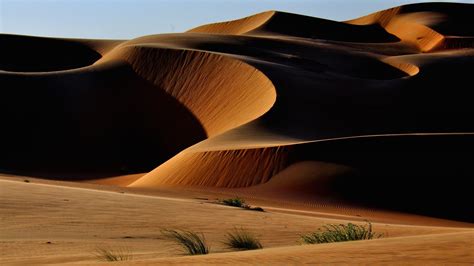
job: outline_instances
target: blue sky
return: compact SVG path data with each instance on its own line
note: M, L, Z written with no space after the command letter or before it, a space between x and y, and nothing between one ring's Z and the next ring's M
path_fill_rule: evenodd
M181 32L202 24L238 18L268 10L278 10L336 20L345 20L361 16L378 10L409 3L422 2L427 1L391 0L0 0L0 32L5 33L45 36L91 38L128 39L144 35L162 33ZM474 3L474 0L466 1L442 1L445 2L457 2Z

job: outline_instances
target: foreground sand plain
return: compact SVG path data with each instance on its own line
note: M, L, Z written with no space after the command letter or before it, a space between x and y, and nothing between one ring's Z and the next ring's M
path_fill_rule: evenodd
M291 209L277 204L261 205L267 212L249 211L215 204L215 199L226 195L194 190L180 190L144 191L100 185L38 180L33 178L2 176L0 181L1 185L1 260L1 264L55 264L68 263L91 264L100 263L94 253L97 248L126 249L133 255L133 260L123 264L138 263L148 264L161 263L241 264L252 263L284 264L292 263L399 263L403 261L414 263L429 262L456 263L473 261L474 228L471 224L431 218L427 217L391 214L398 223L383 222L387 213L374 211L363 216L349 215L347 211L329 212L323 208L293 205ZM299 244L299 235L315 230L322 225L330 223L362 222L363 218L371 220L376 231L385 234L383 239L346 243L308 246ZM204 233L212 249L212 255L187 257L175 244L162 237L160 230L165 228L189 229ZM225 233L235 227L243 227L255 233L261 240L265 248L259 251L237 252L226 249L221 242ZM258 204L263 202L249 200L250 204Z

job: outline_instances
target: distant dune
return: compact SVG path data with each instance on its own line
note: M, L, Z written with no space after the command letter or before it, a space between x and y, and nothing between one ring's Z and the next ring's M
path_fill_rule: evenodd
M396 7L344 22L333 21L276 11L265 12L237 20L200 26L183 33L151 35L131 40L92 40L49 38L0 34L0 119L3 127L0 133L0 172L56 179L89 181L141 188L162 188L187 187L238 192L252 197L283 201L380 208L474 222L471 204L472 199L474 144L472 73L474 66L474 4L423 3ZM271 254L255 253L248 258L254 259Z

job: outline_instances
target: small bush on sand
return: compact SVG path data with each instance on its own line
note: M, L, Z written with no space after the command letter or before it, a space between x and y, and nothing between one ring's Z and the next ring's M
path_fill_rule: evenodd
M110 262L119 261L127 261L132 259L132 256L130 252L127 248L121 248L113 250L114 249L106 248L97 248L95 252L94 253L99 260L102 261Z
M237 197L236 198L232 198L221 200L219 200L219 203L225 205L235 207L243 208L249 210L259 211L263 212L264 210L263 208L259 207L253 207L246 203L244 199Z
M382 234L377 234L372 231L372 226L370 222L365 225L358 225L350 223L346 224L330 224L318 229L316 232L301 236L302 242L308 244L330 243L346 241L365 240L382 237Z
M248 205L245 202L245 200L238 197L234 198L232 198L221 200L220 203L225 205L230 206L243 208Z
M240 250L248 250L259 249L263 248L259 240L252 234L241 228L239 229L235 228L232 232L227 233L226 238L227 238L224 244L230 248Z
M194 232L190 231L178 230L171 230L165 229L167 230L162 230L162 234L166 237L174 241L180 245L189 255L193 255L208 254L210 250L209 246L206 243L203 234L198 234Z

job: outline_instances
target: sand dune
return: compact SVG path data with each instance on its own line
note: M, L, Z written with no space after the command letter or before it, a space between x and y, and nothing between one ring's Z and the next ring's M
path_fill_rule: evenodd
M51 179L80 180L139 189L171 189L186 188L246 195L254 199L312 206L332 206L336 209L364 208L371 211L392 210L470 222L474 221L471 207L472 165L474 137L471 70L474 65L474 32L471 26L474 4L425 3L397 7L344 22L333 21L277 11L269 11L237 20L200 26L184 33L151 35L129 40L86 40L35 37L1 34L0 97L0 119L4 128L0 133L0 171L7 173L45 177ZM312 248L300 250L305 254Z
M197 27L190 30L187 32L204 33L228 34L235 35L244 34L256 29L266 23L275 15L276 11L268 11L236 20L210 24Z
M131 45L124 43L122 47L118 48L95 64L100 64L104 61L124 59L129 63L137 74L163 90L181 103L194 114L206 131L208 136L213 136L257 118L270 109L276 99L275 91L270 80L258 70L242 62L216 54L194 51L163 48L151 44Z
M132 183L130 186L143 187L150 187L162 185L186 185L209 186L232 188L235 187L245 187L265 183L277 173L285 167L286 163L286 153L285 148L275 147L258 149L232 150L203 152L192 153L192 152L178 154L172 159L143 177Z
M270 11L261 13L241 19L233 21L211 24L202 26L189 30L188 32L219 34L248 35L263 35L304 37L307 38L333 40L361 42L385 42L398 41L397 37L390 35L380 27L375 25L353 25L311 17L276 11Z
M472 13L472 5L466 4L459 4L455 5L439 3L435 5L427 3L425 4L416 4L397 7L374 13L364 17L348 21L348 23L358 25L367 25L378 24L385 28L387 32L393 34L402 40L416 46L423 52L442 49L449 49L451 46L456 47L453 43L457 43L457 48L468 47L473 47L472 39L469 37L474 35L471 27L464 27L470 23L470 17ZM459 41L455 36L463 36L469 38Z
M466 101L470 94L468 87L469 78L466 74L466 64L472 64L472 50L467 49L422 53L434 48L436 40L421 43L414 51L410 39L421 32L408 30L403 23L425 23L421 27L434 32L427 24L438 30L435 23L446 23L446 16L432 14L431 7L423 14L423 4L413 12L402 12L400 8L371 15L378 18L370 21L366 18L349 22L370 25L379 24L402 41L392 41L377 45L367 44L371 53L361 54L361 46L356 46L347 34L341 34L346 40L333 41L330 46L314 40L294 39L294 36L311 36L304 30L290 37L280 20L292 21L296 15L275 13L263 24L241 36L222 35L223 27L235 27L236 22L244 24L246 20L200 27L201 32L206 30L213 35L203 39L204 35L166 36L172 41L156 40L167 45L218 52L243 60L259 69L270 78L276 88L277 98L271 110L257 120L204 141L186 150L133 183L132 187L189 186L245 187L269 183L261 186L248 188L251 195L284 200L301 198L306 201L323 196L327 199L337 201L347 199L381 205L433 215L448 216L471 220L468 209L453 211L450 207L432 208L430 203L413 202L427 180L432 180L430 190L423 193L431 201L448 206L466 201L467 190L441 202L435 198L445 190L460 190L459 183L469 182L469 152L464 144L472 143L472 127L466 124L472 111ZM277 191L272 185L272 176L283 170L295 169ZM367 194L358 196L338 188L344 187L344 179L359 180L350 184ZM322 163L333 163L334 174L323 175L318 166ZM376 190L381 175L387 184L381 193L372 193L366 186ZM300 22L307 25L319 25L320 20L303 17ZM451 175L452 169L457 169L454 183L447 184L441 180ZM294 188L295 180L302 180L309 192ZM457 92L447 96L443 87L453 88ZM402 199L397 196L399 189L404 190L408 196ZM400 35L389 27L414 35L408 36ZM428 167L432 162L439 162L437 169ZM400 43L407 47L395 52ZM313 180L327 180L324 185ZM327 144L317 144L325 140L332 140ZM295 167L301 163L308 165L302 168ZM350 29L363 35L365 30L358 31ZM451 87L453 79L458 86ZM352 142L344 139L356 137ZM340 137L345 141L334 141ZM385 170L396 168L389 173Z

